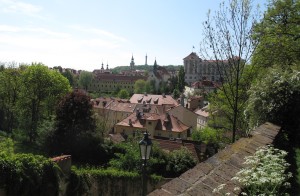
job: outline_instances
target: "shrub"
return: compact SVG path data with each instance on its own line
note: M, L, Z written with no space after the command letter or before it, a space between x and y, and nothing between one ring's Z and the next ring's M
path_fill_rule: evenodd
M2 152L0 154L0 188L3 188L6 192L7 195L44 195L45 193L50 194L57 195L59 190L59 169L57 165L49 159L42 156L35 155L29 154L9 154Z
M244 163L246 167L238 172L235 177L231 179L241 185L242 191L242 195L285 195L286 189L290 187L289 179L292 175L290 172L286 173L286 169L287 169L289 165L284 158L287 154L285 151L277 149L270 145L268 145L257 150L253 156L249 156L245 157L246 161ZM215 192L221 192L225 185L223 184L213 191Z

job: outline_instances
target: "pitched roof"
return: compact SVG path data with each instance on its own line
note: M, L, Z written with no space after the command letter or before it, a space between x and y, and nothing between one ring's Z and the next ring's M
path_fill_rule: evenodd
M130 102L133 103L144 103L148 104L163 105L178 105L177 101L174 99L169 95L162 95L144 94L135 94L130 98Z
M135 108L136 108L136 104L132 103L126 103L113 100L113 101L109 103L106 107L106 109L113 110L113 111L130 112L130 113L134 112Z
M161 115L160 115L153 113L145 113L141 112L139 117L138 118L136 113L133 113L115 125L124 126L138 128L144 128L146 124L146 120L151 121L157 121L157 126L156 124L155 130L168 131L177 132L181 132L185 131L189 129L189 127L182 123L182 122L172 115L168 115L168 117L167 118L165 114Z
M191 53L182 60L191 59L200 59L198 55L194 52Z
M194 112L199 115L204 117L208 117L209 116L209 112L206 111L202 109L199 109Z

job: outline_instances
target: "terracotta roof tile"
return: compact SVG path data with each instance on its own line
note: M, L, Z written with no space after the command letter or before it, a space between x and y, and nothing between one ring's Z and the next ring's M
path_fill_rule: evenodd
M149 102L148 104L161 105L178 105L178 102L169 95L163 95L145 94L135 94L130 98L130 102L133 103L147 103L148 100L150 100L150 104Z

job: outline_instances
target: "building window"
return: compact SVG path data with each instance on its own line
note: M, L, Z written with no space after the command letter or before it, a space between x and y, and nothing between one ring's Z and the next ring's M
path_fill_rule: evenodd
M149 122L148 121L148 125L151 125L153 123Z

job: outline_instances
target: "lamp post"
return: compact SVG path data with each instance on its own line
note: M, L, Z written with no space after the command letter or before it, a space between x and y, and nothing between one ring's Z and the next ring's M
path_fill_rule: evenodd
M144 133L144 138L139 142L140 154L143 163L142 166L142 194L143 196L147 194L147 185L146 172L146 168L147 160L149 160L151 152L152 147L152 143L150 138L149 140L149 135L147 131L145 132Z

